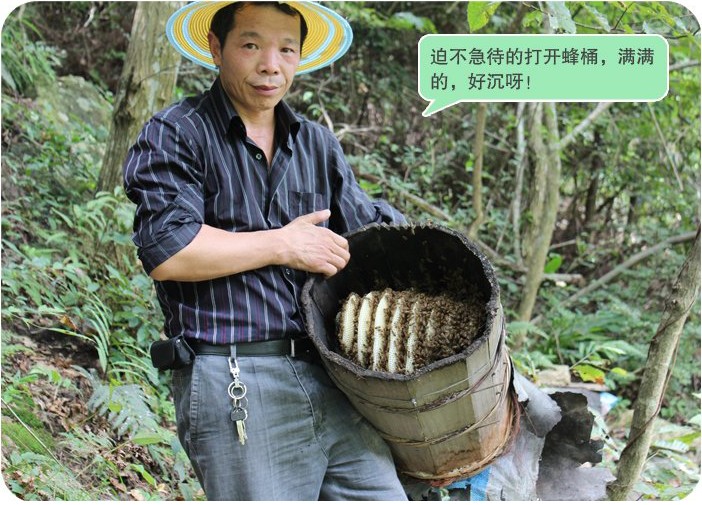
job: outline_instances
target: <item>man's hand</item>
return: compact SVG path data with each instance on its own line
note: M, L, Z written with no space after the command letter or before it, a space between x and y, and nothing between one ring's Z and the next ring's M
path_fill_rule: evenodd
M280 230L288 247L284 264L292 268L315 273L321 273L328 277L333 275L345 267L350 257L348 243L346 239L326 228L317 225L330 218L331 210L323 210L298 217Z

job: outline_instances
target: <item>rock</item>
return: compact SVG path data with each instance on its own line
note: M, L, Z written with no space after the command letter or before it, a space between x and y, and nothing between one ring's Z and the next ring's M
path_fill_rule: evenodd
M74 128L76 123L87 125L100 134L101 140L105 139L109 130L112 110L112 106L96 86L78 76L65 76L57 78L54 84L37 84L37 103L43 112L47 115L49 119L70 129Z
M570 385L571 381L570 368L566 365L554 365L552 368L540 371L536 378L536 384L539 386L546 386L557 387Z

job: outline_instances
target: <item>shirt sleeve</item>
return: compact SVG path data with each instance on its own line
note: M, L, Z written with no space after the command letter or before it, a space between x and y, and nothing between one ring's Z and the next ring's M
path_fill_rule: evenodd
M330 228L341 234L349 232L371 223L386 224L405 224L407 221L404 215L386 201L381 199L372 200L359 185L352 170L345 157L338 141L334 138L330 145L330 156L336 171L336 178L334 189L332 215L330 219Z
M148 273L189 244L199 232L204 220L203 174L188 137L179 126L166 120L161 116L156 116L146 124L128 153L124 166L124 186L128 198L136 204L133 239L144 269Z

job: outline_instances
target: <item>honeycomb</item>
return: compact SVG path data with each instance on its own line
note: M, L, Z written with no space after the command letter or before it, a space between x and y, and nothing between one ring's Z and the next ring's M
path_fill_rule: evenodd
M476 292L464 299L458 300L446 294L430 295L413 289L396 291L388 288L383 290L369 292L362 296L356 293L349 294L345 299L337 316L337 337L341 354L361 367L372 370L403 374L410 374L434 362L461 352L481 333L486 319L484 302Z

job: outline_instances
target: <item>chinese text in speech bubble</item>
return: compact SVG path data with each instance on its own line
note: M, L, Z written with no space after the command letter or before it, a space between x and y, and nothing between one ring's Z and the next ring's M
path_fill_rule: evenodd
M666 97L668 90L668 42L660 35L469 35L453 34L449 35L424 35L419 42L418 71L419 76L418 91L421 97L430 102L422 116L428 116L457 103L469 101L656 101Z

